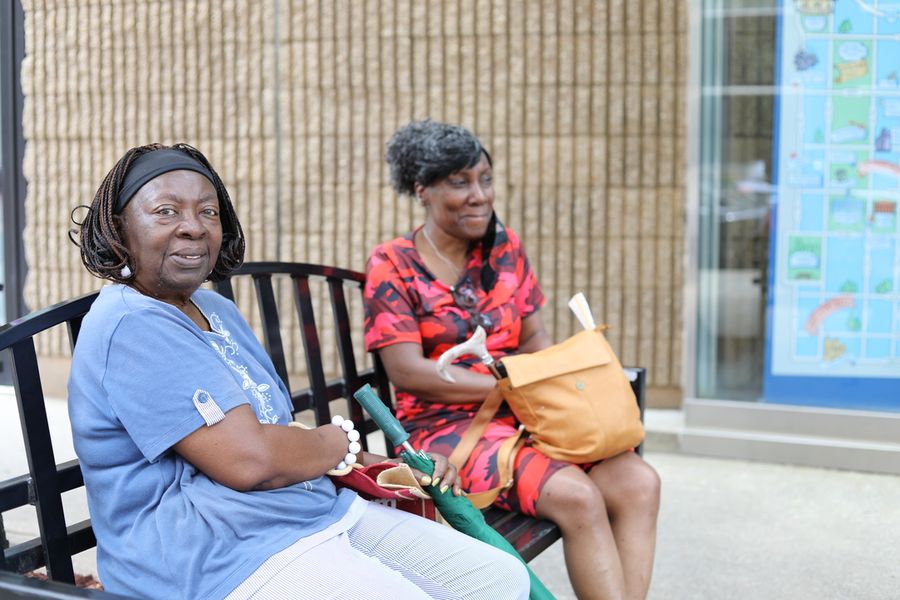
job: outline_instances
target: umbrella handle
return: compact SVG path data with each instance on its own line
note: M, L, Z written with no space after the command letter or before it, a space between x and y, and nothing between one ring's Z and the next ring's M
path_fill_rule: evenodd
M506 377L505 369L501 363L496 363L486 347L486 331L479 325L471 337L465 341L452 347L440 355L435 364L436 373L445 381L455 384L455 380L447 369L453 360L462 356L475 355L486 366L496 379L500 380Z
M368 383L353 393L354 398L364 407L378 426L388 437L395 446L402 446L412 452L414 451L407 441L410 435L375 393Z

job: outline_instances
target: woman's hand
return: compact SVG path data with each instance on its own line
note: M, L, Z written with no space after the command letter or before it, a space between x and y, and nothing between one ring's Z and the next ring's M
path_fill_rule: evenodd
M423 477L419 479L423 485L431 485L435 487L439 486L440 492L443 493L452 488L454 496L459 496L464 494L460 486L460 482L456 468L445 456L435 453L428 453L429 458L433 460L435 464L435 468L433 476L429 478L428 476L423 474Z
M442 493L451 489L454 496L466 495L461 488L457 470L444 455L433 453L427 453L428 457L435 463L435 469L432 476L411 468L414 475L423 487L436 487ZM395 464L399 464L403 462L401 458L388 458L366 452L362 463L366 465L376 462L387 462Z

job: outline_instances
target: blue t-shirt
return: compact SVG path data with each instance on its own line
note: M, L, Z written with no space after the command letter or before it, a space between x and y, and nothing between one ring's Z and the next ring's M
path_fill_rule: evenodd
M198 599L224 597L271 556L299 540L336 522L345 514L356 495L346 490L338 492L326 476L274 490L239 492L210 479L170 448L180 440L240 404L251 404L261 423L285 425L291 420L289 395L263 348L232 302L209 290L197 290L192 299L210 322L213 332L204 332L178 309L118 284L105 286L84 320L75 351L69 383L69 410L76 452L81 462L98 549L99 576L107 590L141 597Z

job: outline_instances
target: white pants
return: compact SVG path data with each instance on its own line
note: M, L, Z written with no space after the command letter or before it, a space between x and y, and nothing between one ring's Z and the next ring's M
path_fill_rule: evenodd
M404 512L367 502L362 514L349 530L329 537L288 560L275 561L279 567L272 569L270 562L290 551L291 547L272 558L230 595L228 599L246 598L256 600L279 599L421 599L483 599L487 600L526 599L529 593L529 581L526 568L515 557L449 528Z

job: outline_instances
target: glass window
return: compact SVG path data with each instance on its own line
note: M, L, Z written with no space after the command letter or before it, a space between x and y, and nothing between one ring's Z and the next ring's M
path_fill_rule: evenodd
M698 397L875 409L900 410L900 227L898 223L900 148L900 2L799 0L742 1L704 0L702 14L700 217L697 390Z

